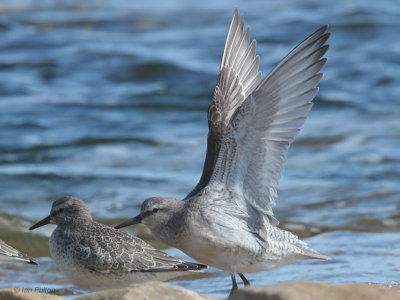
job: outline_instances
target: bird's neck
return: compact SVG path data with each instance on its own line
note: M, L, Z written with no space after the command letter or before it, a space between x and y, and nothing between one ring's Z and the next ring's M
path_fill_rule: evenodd
M62 223L58 224L57 225L63 228L67 227L72 228L87 227L91 225L92 225L93 221L91 218L83 217L74 217L76 218L71 218Z
M165 224L165 225L161 227L158 233L158 239L167 244L174 247L179 248L182 242L182 236L187 235L187 228L185 225L185 217L186 219L185 211L185 207L186 201L177 200L174 212L171 217Z

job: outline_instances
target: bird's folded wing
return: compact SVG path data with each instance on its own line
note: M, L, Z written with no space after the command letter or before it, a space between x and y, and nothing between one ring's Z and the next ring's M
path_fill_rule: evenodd
M82 253L74 253L77 259L81 259L80 263L88 268L101 273L118 273L141 272L154 272L195 270L196 264L186 263L163 252L156 249L141 239L102 225L96 224L99 230L91 232L91 236L80 240L81 246L79 251ZM101 234L105 232L106 230L108 234ZM85 243L87 247L83 247Z
M326 61L323 57L329 47L325 43L329 37L330 33L325 33L327 25L318 30L301 43L284 58L266 77L255 90L243 103L234 115L225 133L208 189L219 189L224 188L242 196L237 198L242 209L251 208L259 213L273 216L272 207L275 203L276 191L288 149L306 119L306 115L312 106L312 101L316 95L318 90L317 86L323 76L320 72Z
M259 58L256 54L256 42L254 39L249 46L250 36L250 30L248 26L243 32L244 20L243 14L239 19L237 9L236 9L229 28L222 57L218 80L214 95L214 99L209 108L208 115L209 132L207 142L207 152L201 178L194 190L185 198L187 198L196 194L209 182L218 154L224 134L233 114L246 98L258 86L261 81L261 74L258 70L259 66Z
M31 257L26 254L23 253L12 247L4 242L5 241L0 240L0 254L11 258L25 262L30 263L30 262L36 264L32 259Z

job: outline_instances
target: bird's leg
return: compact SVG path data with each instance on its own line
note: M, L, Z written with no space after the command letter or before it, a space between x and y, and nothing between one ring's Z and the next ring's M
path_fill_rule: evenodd
M250 283L243 274L244 273L238 273L238 274L242 280L245 286L250 286Z
M238 287L235 277L235 273L231 273L232 284L232 288L230 293L230 297L238 288Z

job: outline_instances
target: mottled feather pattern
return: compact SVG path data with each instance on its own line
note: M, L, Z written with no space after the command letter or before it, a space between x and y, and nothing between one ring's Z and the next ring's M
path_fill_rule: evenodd
M133 236L98 223L92 222L93 223L83 224L79 230L75 230L60 226L54 231L52 238L55 244L65 244L75 245L64 254L72 256L76 262L94 271L106 273L114 272L118 273L135 272L158 272L167 271L198 270L202 268L198 265L184 262L154 248L142 240Z
M72 282L82 288L92 290L100 290L110 288L126 287L134 283L139 283L154 280L163 281L182 276L194 271L201 271L207 267L204 265L182 261L156 249L139 238L132 236L127 233L119 231L111 227L93 221L88 208L82 200L69 196L65 196L54 202L49 216L31 226L30 230L49 224L56 224L57 228L53 232L50 238L50 254L60 270Z

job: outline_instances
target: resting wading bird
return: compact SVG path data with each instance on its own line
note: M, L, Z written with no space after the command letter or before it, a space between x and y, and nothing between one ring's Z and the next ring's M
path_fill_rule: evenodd
M29 228L31 230L49 224L56 224L57 228L53 232L49 242L51 255L58 267L76 286L90 290L97 290L126 287L134 283L139 283L152 280L162 281L182 276L205 269L205 265L182 261L156 249L139 238L130 235L124 232L118 231L111 227L93 221L88 208L82 200L69 196L64 196L53 203L50 215Z

